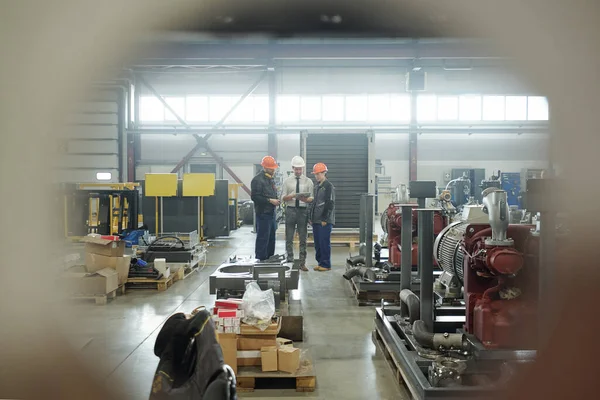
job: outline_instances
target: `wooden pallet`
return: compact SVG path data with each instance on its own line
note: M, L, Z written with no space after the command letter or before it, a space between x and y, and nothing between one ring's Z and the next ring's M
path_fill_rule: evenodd
M108 299L114 299L118 292L125 295L125 285L121 285L115 290L111 292L106 294L88 295L73 295L69 296L70 299L75 300L95 300L96 305L105 305L108 303Z
M399 296L397 292L373 291L363 291L359 290L357 285L354 279L350 279L349 283L352 289L358 302L358 306L377 306L381 304L381 300L395 304L399 302Z
M237 380L237 390L240 392L252 392L256 389L281 389L294 387L297 392L313 392L316 387L316 377L311 357L307 356L301 362L300 368L293 374L279 371L271 372L262 372L261 367L252 366L242 367L238 367Z
M128 288L139 289L155 289L159 291L166 291L173 283L175 279L176 274L172 274L168 278L164 278L157 280L145 278L128 278L127 282Z
M406 387L404 379L401 372L400 364L393 356L391 352L383 340L379 331L376 328L372 333L372 339L376 347L383 355L387 363L391 369L396 381L400 386L408 392L408 388Z

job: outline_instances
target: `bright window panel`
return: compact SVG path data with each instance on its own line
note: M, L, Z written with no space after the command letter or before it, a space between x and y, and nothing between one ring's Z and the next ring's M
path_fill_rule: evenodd
M298 122L300 119L300 100L299 96L279 96L277 99L277 120L283 122Z
M543 121L549 119L548 103L545 97L536 96L528 97L528 107L527 112L528 120L539 121Z
M368 96L347 96L345 100L346 107L345 108L345 117L346 121L366 121L368 116Z
M228 118L227 121L236 123L245 122L252 122L254 119L254 106L252 97L248 96L238 105ZM232 105L238 102L239 98L234 101Z
M417 98L417 121L437 121L437 97L433 95L419 95Z
M521 121L527 119L527 96L506 96L506 107L505 105L506 119L508 121Z
M253 96L254 114L254 121L257 122L265 122L265 123L269 122L269 105L268 96Z
M234 97L228 96L215 96L209 98L209 120L212 122L217 122L221 120L231 108L235 103L239 99ZM229 117L225 122L230 121Z
M483 112L482 119L485 121L501 121L505 119L505 96L483 96Z
M443 121L458 120L458 97L447 97L438 97L438 101L437 105L438 109L438 120Z
M322 117L323 121L344 121L344 96L322 96Z
M178 116L185 120L185 98L181 97L166 97L165 100L168 105L173 109ZM165 121L178 121L174 114L165 107Z
M152 96L143 96L140 100L140 117L141 121L154 122L160 122L164 121L164 107L162 103L156 97Z
M368 121L390 121L391 119L390 99L389 95L383 94L385 95L369 95L367 98L368 109L368 113L367 117Z
M205 122L209 120L209 106L208 97L204 96L188 96L186 99L186 121L195 122Z
M406 95L390 95L390 115L391 113L390 121L396 121L409 122L411 117L411 110L410 97Z
M481 119L482 109L481 96L476 96L469 95L465 96L460 96L459 101L459 119L462 121L480 121Z
M316 96L302 96L300 99L300 119L303 121L317 121L321 120L321 108L322 110L321 102L321 98Z

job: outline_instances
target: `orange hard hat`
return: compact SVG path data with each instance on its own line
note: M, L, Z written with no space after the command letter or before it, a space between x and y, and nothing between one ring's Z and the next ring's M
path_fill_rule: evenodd
M277 169L278 167L278 165L274 157L270 156L264 156L261 162L261 166L268 169Z
M313 170L312 173L315 174L328 171L327 166L323 163L317 163L313 166Z

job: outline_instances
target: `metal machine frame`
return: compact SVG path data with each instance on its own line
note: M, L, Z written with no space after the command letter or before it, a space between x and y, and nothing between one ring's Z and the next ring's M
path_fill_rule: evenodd
M463 327L466 317L464 300L453 304L433 307L440 296L434 289L433 266L433 242L422 239L433 235L433 209L418 209L419 235L419 270L420 274L419 317L425 324L427 331L446 339L450 336L463 338L457 347L440 345L439 352L421 347L416 339L417 332L411 326L409 306L404 303L399 307L390 307L383 305L376 308L374 338L390 356L393 367L397 368L404 382L415 399L448 399L485 398L501 394L508 387L507 382L523 368L535 361L538 352L534 349L526 350L488 349L473 335L465 334ZM546 258L552 253L552 245L555 233L554 224L555 220L550 209L544 187L549 182L533 182L529 187L535 192L531 197L536 200L534 208L542 213L546 223L540 231L540 264L549 261L549 272L544 264L544 272L539 275L540 301L548 300L551 293L548 273L553 274L553 263ZM403 267L411 264L411 251L402 251L402 266L401 289L410 289L411 285L410 272ZM434 377L444 378L446 383L454 379L466 381L464 385L451 385L445 384L440 387L432 385L428 378L433 370ZM462 358L460 363L449 361L447 368L434 358L451 352L456 360ZM407 249L404 236L406 231L402 231L402 250ZM541 321L538 330L542 331L545 321ZM460 372L453 374L459 368Z
M298 289L299 274L299 270L295 268L287 263L279 261L269 262L258 262L257 260L248 258L249 259L231 260L220 265L216 270L209 278L209 290L210 294L218 294L218 291L225 290L235 292L241 292L245 291L247 281L276 280L279 282L279 291L280 301L285 301L287 291ZM243 270L240 272L227 272L231 268Z

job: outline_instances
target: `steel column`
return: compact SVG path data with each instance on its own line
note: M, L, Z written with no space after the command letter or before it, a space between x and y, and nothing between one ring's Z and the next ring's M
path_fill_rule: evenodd
M400 290L411 289L412 256L412 213L413 207L410 205L401 205L402 219L401 246L401 269ZM408 314L407 304L401 303L402 315L405 316Z
M364 194L365 200L365 216L366 220L365 227L365 265L368 269L373 267L373 235L374 203L374 194Z
M418 180L417 165L418 161L418 134L417 105L417 94L414 90L410 93L411 105L411 117L409 131L409 181L414 181Z
M433 325L434 319L433 306L434 300L433 285L434 281L433 276L433 243L434 239L433 222L433 217L434 209L423 209L421 208L417 210L418 214L418 264L420 275L421 284L420 293L420 315L426 326L429 332L433 332Z
M365 219L366 211L365 213L366 207L366 194L362 194L360 197L360 202L359 209L360 207L359 218L359 244L366 244L366 228ZM365 252L359 246L359 254L364 256Z
M275 70L273 67L268 68L268 73L269 77L268 84L269 112L269 122L268 145L268 154L272 156L277 159L278 157L278 145L276 133L276 118L277 82L277 78Z

